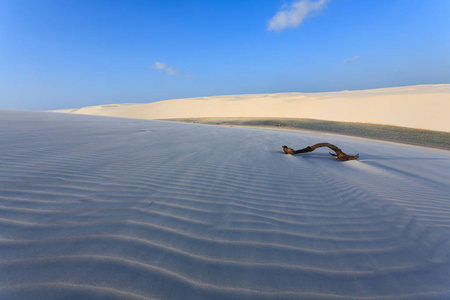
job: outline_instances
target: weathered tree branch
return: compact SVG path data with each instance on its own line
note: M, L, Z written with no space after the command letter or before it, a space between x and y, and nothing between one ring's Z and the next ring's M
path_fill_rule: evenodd
M294 155L300 153L304 153L311 152L318 148L323 147L327 147L334 151L336 154L329 153L334 156L335 156L337 160L346 161L351 160L355 160L359 158L359 154L352 156L346 154L340 149L336 146L328 143L319 143L312 146L309 146L305 148L297 150L295 150L286 146L282 146L285 153L288 154Z

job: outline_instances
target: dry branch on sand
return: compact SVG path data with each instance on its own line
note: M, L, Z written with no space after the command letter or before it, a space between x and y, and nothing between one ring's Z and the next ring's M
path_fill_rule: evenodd
M283 150L286 154L289 154L294 155L300 153L304 153L311 152L318 148L323 147L327 147L334 151L337 154L329 153L334 156L335 156L337 160L346 161L351 160L355 160L359 158L359 154L352 156L345 154L341 149L334 145L327 143L319 143L312 146L309 146L305 148L297 150L295 150L286 146L282 146Z

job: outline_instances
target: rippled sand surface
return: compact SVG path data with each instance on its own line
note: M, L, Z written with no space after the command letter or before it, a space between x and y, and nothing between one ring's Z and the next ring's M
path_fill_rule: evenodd
M450 295L450 186L449 182L450 152L446 151L329 134L214 126L145 120L33 112L0 111L0 299L369 299L448 299ZM297 156L284 155L281 151L282 144L298 149L319 142L333 143L349 154L360 154L359 161L337 162L323 149Z

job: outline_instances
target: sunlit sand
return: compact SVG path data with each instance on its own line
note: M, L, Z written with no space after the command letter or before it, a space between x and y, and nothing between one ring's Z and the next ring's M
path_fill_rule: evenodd
M222 96L169 100L145 104L124 104L104 105L59 111L64 112L147 119L154 119L230 117L259 118L302 118L333 121L367 123L398 126L421 129L450 132L450 84L423 85L387 88L368 90L331 92L327 93L290 93Z

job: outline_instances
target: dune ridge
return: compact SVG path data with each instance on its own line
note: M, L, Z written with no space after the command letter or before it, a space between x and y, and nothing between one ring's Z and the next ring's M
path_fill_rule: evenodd
M390 125L420 129L450 132L450 84L440 84L436 85L421 85L398 87L363 90L317 93L286 93L218 96L168 100L144 104L113 104L87 107L78 109L58 110L57 112L111 116L144 119L210 118L295 118L345 122L352 122Z
M444 299L450 296L450 213L448 172L450 165L450 153L446 151L326 134L241 128L215 127L206 125L51 113L0 111L1 162L0 181L0 273L0 298L13 299L105 298L112 299ZM360 160L342 163L331 158L326 150L297 156L283 155L281 145L303 146L323 141L333 142L349 153L360 152Z

